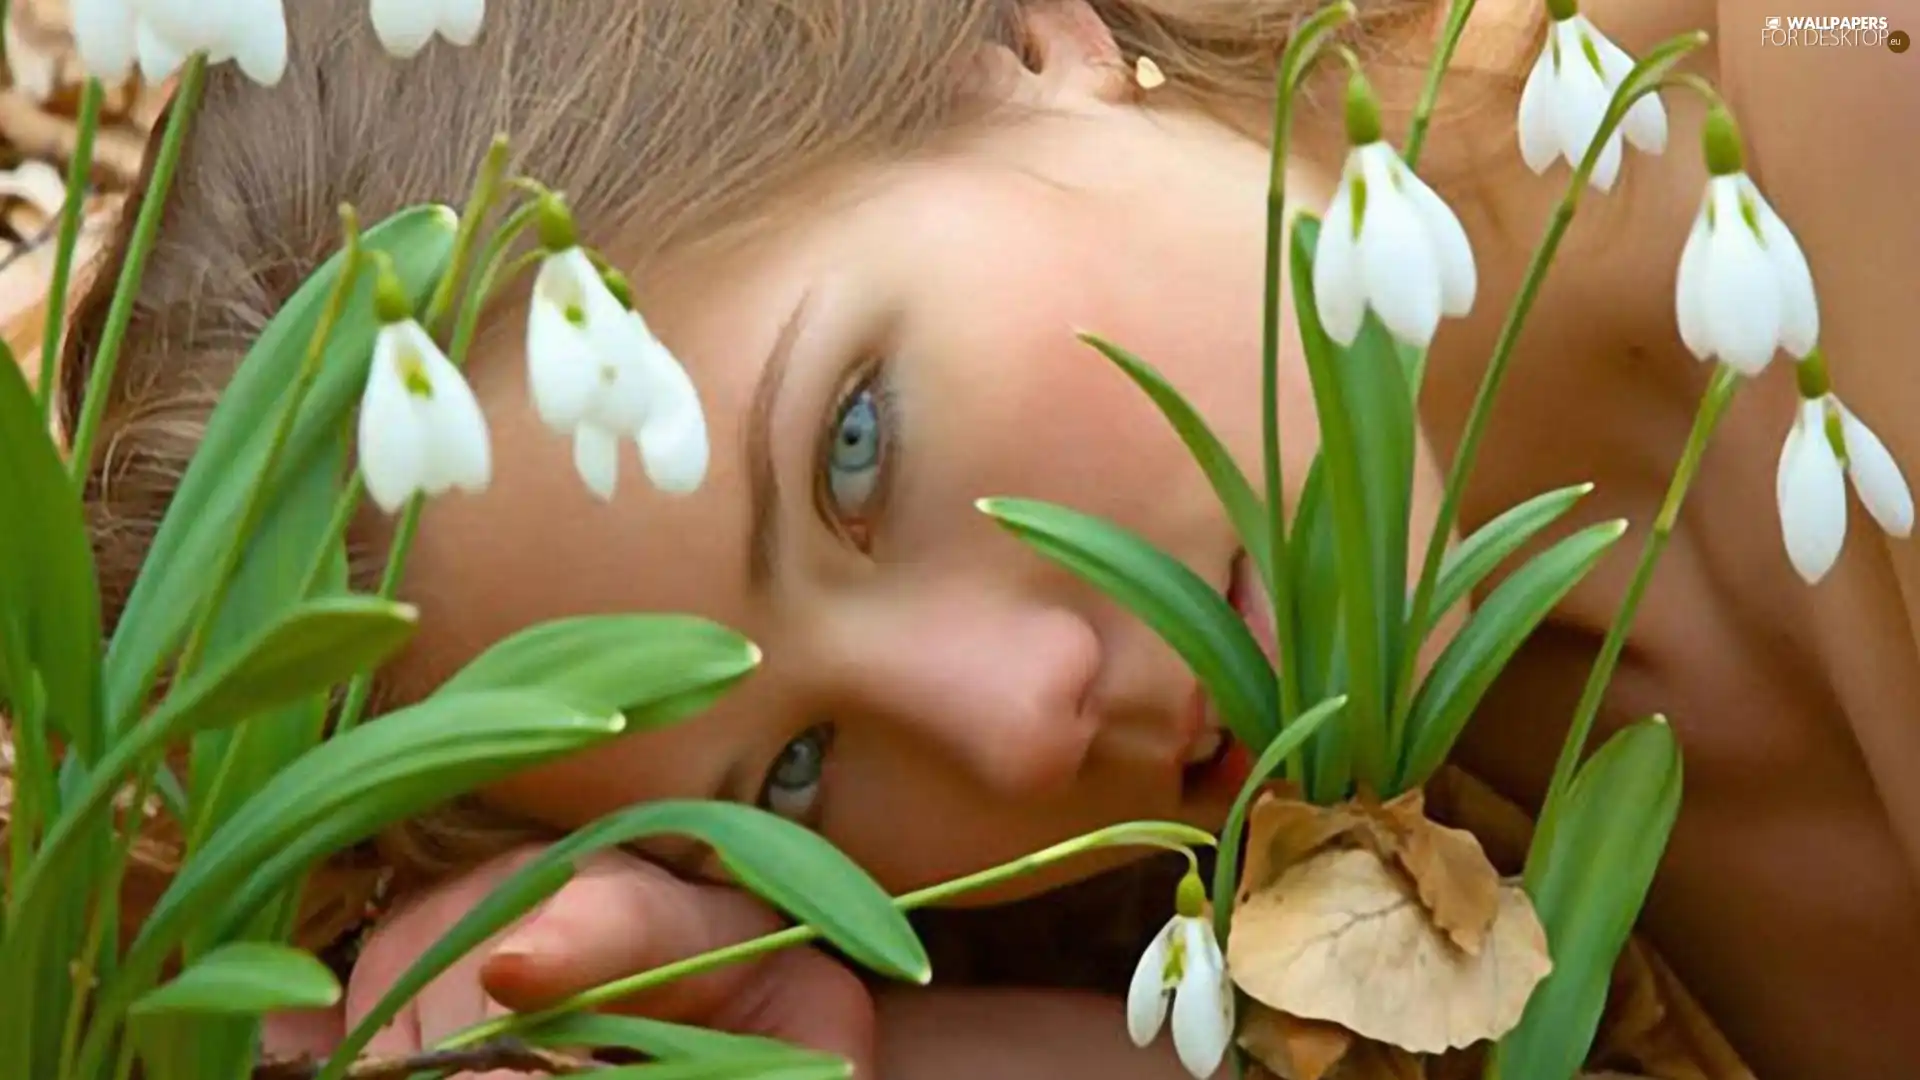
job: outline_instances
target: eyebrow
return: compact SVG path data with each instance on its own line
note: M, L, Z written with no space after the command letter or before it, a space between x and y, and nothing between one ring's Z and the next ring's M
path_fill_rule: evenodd
M807 307L808 295L803 295L790 316L786 319L758 377L749 406L746 434L750 527L748 547L747 581L752 592L766 591L774 576L778 561L780 496L772 444L773 419Z

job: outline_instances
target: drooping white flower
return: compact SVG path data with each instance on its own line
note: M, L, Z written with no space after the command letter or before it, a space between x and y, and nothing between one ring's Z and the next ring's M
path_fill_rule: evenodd
M1587 154L1614 94L1634 66L1634 59L1591 24L1585 16L1575 11L1553 20L1546 44L1531 70L1521 96L1517 123L1520 152L1527 166L1541 175L1559 158L1576 168ZM1657 93L1650 93L1636 100L1607 140L1588 178L1589 186L1607 192L1615 183L1623 158L1623 140L1648 153L1661 154L1667 142L1667 118Z
M1871 516L1888 535L1904 538L1911 534L1914 516L1913 496L1900 468L1879 438L1829 391L1816 397L1803 397L1794 424L1783 445L1775 484L1784 542L1793 568L1809 584L1817 584L1835 563L1844 545L1848 522L1847 477Z
M384 324L376 338L374 356L358 419L358 463L373 501L391 515L416 495L434 496L456 487L475 494L485 490L492 477L488 427L471 387L418 321L408 318Z
M117 6L131 18L135 53L144 77L155 84L174 73L192 53L205 52L210 63L233 61L251 80L266 86L278 85L288 65L288 32L282 0L118 0ZM104 13L112 5L101 0L88 0L93 13ZM118 59L118 53L106 48L100 52L103 62ZM110 40L104 29L91 31L101 43ZM76 42L79 13L76 5Z
M455 45L469 46L477 39L485 17L486 0L372 0L370 14L377 35L388 52L399 58L411 58L419 53L436 33Z
M1819 336L1819 311L1809 264L1794 236L1743 171L1712 177L1680 258L1676 288L1676 308L1680 335L1687 348L1702 360L1718 360L1750 377L1763 371L1779 348L1799 358L1813 348Z
M538 416L553 429L574 437L575 466L588 488L604 501L612 499L617 481L620 442L629 437L637 443L646 473L655 486L670 493L691 493L704 481L709 452L706 424L698 394L684 369L642 318L614 293L583 248L573 245L549 251L536 276L528 327L527 357L530 387Z
M1128 1030L1134 1045L1143 1048L1151 1044L1165 1023L1171 1005L1173 1042L1181 1063L1197 1080L1208 1080L1220 1066L1233 1034L1234 995L1211 921L1204 915L1204 891L1197 877L1190 873L1180 886L1176 914L1149 943L1132 977L1127 1002Z
M1470 243L1454 212L1382 139L1352 149L1321 229L1315 252L1313 281L1319 318L1330 338L1344 346L1352 345L1370 307L1395 338L1423 349L1430 344L1442 316L1459 317L1470 311L1477 289L1477 271Z

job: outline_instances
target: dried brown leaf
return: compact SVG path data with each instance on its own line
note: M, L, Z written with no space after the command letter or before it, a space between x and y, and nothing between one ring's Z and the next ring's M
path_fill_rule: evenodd
M1289 785L1276 785L1274 789L1261 793L1248 814L1246 846L1236 904L1245 902L1248 897L1269 887L1297 863L1364 825L1365 819L1349 806L1321 807L1298 799Z
M1354 1042L1353 1033L1335 1024L1298 1018L1254 1003L1244 1014L1238 1036L1239 1044L1282 1080L1323 1080L1346 1055Z
M1420 900L1437 924L1463 950L1470 955L1478 954L1500 906L1500 877L1472 832L1441 825L1426 817L1422 792L1416 788L1369 813L1376 844L1414 881Z
M1235 910L1229 941L1229 969L1234 982L1257 1001L1287 1014L1337 1023L1362 1036L1419 1053L1438 1053L1504 1034L1518 1023L1530 993L1550 969L1544 931L1524 892L1516 885L1502 884L1497 916L1478 956L1464 955L1435 925L1411 886L1370 850L1350 848L1325 851L1299 863Z

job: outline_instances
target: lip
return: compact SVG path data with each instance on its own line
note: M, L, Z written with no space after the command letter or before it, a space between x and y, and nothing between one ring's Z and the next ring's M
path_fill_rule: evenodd
M1251 773L1252 758L1248 749L1233 738L1230 729L1220 751L1206 761L1191 765L1182 764L1183 786L1190 797L1204 797L1223 794L1231 798ZM1244 551L1239 551L1231 561L1223 594L1269 657L1273 658L1275 637L1268 606ZM1183 721L1181 762L1185 761L1197 741L1205 736L1209 727L1222 726L1213 715L1213 705L1203 686L1196 685L1190 706Z

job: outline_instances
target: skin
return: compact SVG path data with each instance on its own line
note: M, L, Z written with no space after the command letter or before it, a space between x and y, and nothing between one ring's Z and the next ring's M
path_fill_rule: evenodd
M954 876L1115 820L1155 816L1217 826L1228 794L1181 790L1193 678L1149 631L997 529L972 507L976 497L1008 493L1060 502L1135 528L1223 588L1236 543L1203 480L1139 391L1071 336L1091 328L1145 356L1203 411L1250 471L1258 468L1258 320L1266 150L1219 125L1141 106L1106 66L1112 43L1071 3L1041 20L1041 71L984 61L1038 117L964 137L921 161L862 167L836 181L841 198L751 243L684 257L640 284L648 320L695 374L715 437L712 472L697 495L670 499L646 488L633 457L610 506L569 482L569 447L531 416L510 332L475 371L496 441L497 479L485 497L436 501L422 529L411 586L429 628L402 676L427 687L503 634L544 619L592 611L694 611L738 628L766 649L765 667L698 721L523 776L492 793L500 803L564 828L639 799L691 795L751 799L785 743L825 717L839 724L812 823L896 891ZM1771 485L1794 394L1787 371L1774 371L1745 390L1724 423L1641 614L1600 730L1658 711L1670 717L1687 753L1687 799L1645 926L1761 1076L1906 1076L1920 1063L1920 1034L1908 1017L1920 958L1919 655L1911 625L1920 594L1920 551L1879 535L1859 513L1840 566L1815 590L1794 578L1781 548ZM1673 141L1661 158L1629 151L1620 188L1585 201L1528 328L1463 510L1466 529L1535 492L1585 479L1599 484L1576 518L1627 517L1636 528L1514 661L1470 730L1462 762L1528 804L1546 784L1565 717L1626 581L1708 375L1682 348L1673 319L1673 271L1702 187L1696 102L1667 94ZM1907 108L1919 69L1887 52L1761 49L1756 4L1614 0L1585 10L1630 51L1694 27L1720 28L1702 61L1743 119L1751 169L1812 259L1838 391L1904 462L1920 462L1910 335L1894 316L1920 276L1920 249L1889 240L1920 218L1920 118ZM523 1005L752 932L755 915L715 916L701 894L628 860L541 913L542 951L522 940L442 981L435 1013L456 1028L501 1000ZM989 1051L941 1007L990 1029L1039 1007L1018 997L882 999L876 1052L872 1006L815 953L797 972L748 967L709 1002L634 1006L878 1056L890 1077ZM1435 342L1422 421L1440 461L1452 455L1486 354L1566 175L1526 173L1503 126L1491 162L1449 164L1439 149L1486 113L1436 127L1431 173L1475 240L1482 299ZM900 438L898 485L880 513L829 527L812 504L815 438L862 361L889 357ZM743 422L764 359L790 326L791 358L770 441L783 495L776 585L749 587ZM354 980L358 1008L481 892L495 868L449 887L384 927ZM1048 1030L1080 1069L1174 1068L1121 1044L1108 1062L1073 1031L1118 1032L1117 1005L1066 1001ZM1287 473L1298 484L1315 437L1304 373L1291 355L1282 361ZM1339 160L1329 131L1306 130L1289 174L1293 199L1321 206ZM1488 0L1463 57L1517 55L1507 31L1523 9ZM1021 1066L999 1062L992 1075L1060 1075L1038 1039ZM1422 462L1418 513L1431 512L1438 474ZM1018 886L1031 891L1098 868L1089 862ZM724 1015L726 1000L758 1002L759 1016Z

